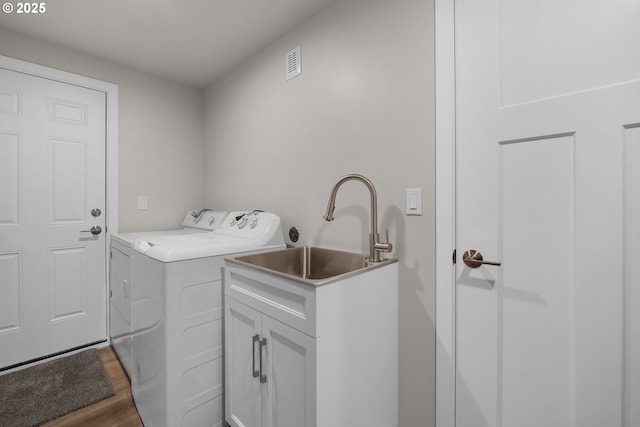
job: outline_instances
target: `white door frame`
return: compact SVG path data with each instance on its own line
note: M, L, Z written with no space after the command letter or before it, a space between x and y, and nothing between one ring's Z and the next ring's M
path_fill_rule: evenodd
M106 224L105 241L107 245L110 240L110 236L118 231L118 93L118 85L63 71L0 55L0 68L18 72L104 92L106 97L106 201ZM104 279L104 289L107 294L105 312L108 313L109 297L108 299L109 251L106 250L105 262L106 268L106 275ZM107 328L106 335L109 340L109 319L107 314Z
M436 86L436 427L455 427L455 377L456 373L455 358L455 268L452 258L455 247L455 129L456 121L455 86L455 43L454 0L435 0L435 64Z

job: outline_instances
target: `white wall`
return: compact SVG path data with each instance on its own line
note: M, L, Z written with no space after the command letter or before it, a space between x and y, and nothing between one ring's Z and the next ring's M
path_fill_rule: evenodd
M0 54L54 68L114 83L119 85L119 232L149 229L178 228L188 208L201 207L203 202L203 181L202 156L204 138L202 108L202 91L179 85L46 43L34 40L0 29ZM149 210L137 210L137 195L148 195Z
M433 0L341 0L330 5L207 90L205 97L205 204L213 208L270 210L282 215L285 230L294 225L302 232L299 244L311 244L368 253L369 197L366 187L356 182L345 184L338 193L334 223L327 223L322 219L331 188L340 177L349 173L360 173L373 180L378 192L378 211L381 234L387 227L395 250L392 255L400 259L400 425L404 427L426 427L434 425L435 389L435 246L434 73ZM415 217L404 216L404 190L409 187L422 187L424 192L424 216ZM285 58L287 51L301 45L302 75L285 82Z

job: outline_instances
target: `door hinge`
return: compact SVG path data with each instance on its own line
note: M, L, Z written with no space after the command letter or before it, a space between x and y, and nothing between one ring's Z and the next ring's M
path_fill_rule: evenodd
M455 264L456 264L456 249L454 249L452 255L452 263Z

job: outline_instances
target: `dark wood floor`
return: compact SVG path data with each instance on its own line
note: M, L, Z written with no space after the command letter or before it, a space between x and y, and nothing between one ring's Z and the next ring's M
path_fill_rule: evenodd
M132 398L130 383L125 371L111 346L98 349L106 371L112 383L115 395L109 398L42 425L48 427L82 427L86 426L99 427L143 427Z

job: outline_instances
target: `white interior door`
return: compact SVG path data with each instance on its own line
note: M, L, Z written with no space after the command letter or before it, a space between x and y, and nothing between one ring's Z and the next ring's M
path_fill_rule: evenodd
M456 342L455 418L457 427L565 427L640 426L640 313L640 170L640 55L640 1L586 2L582 0L545 0L526 2L514 0L455 0L456 128ZM463 263L463 253L470 248L480 251L484 259L502 263L471 268Z
M9 366L106 339L105 208L105 93L5 69L0 69L0 368ZM101 227L99 235L88 232L92 227Z

